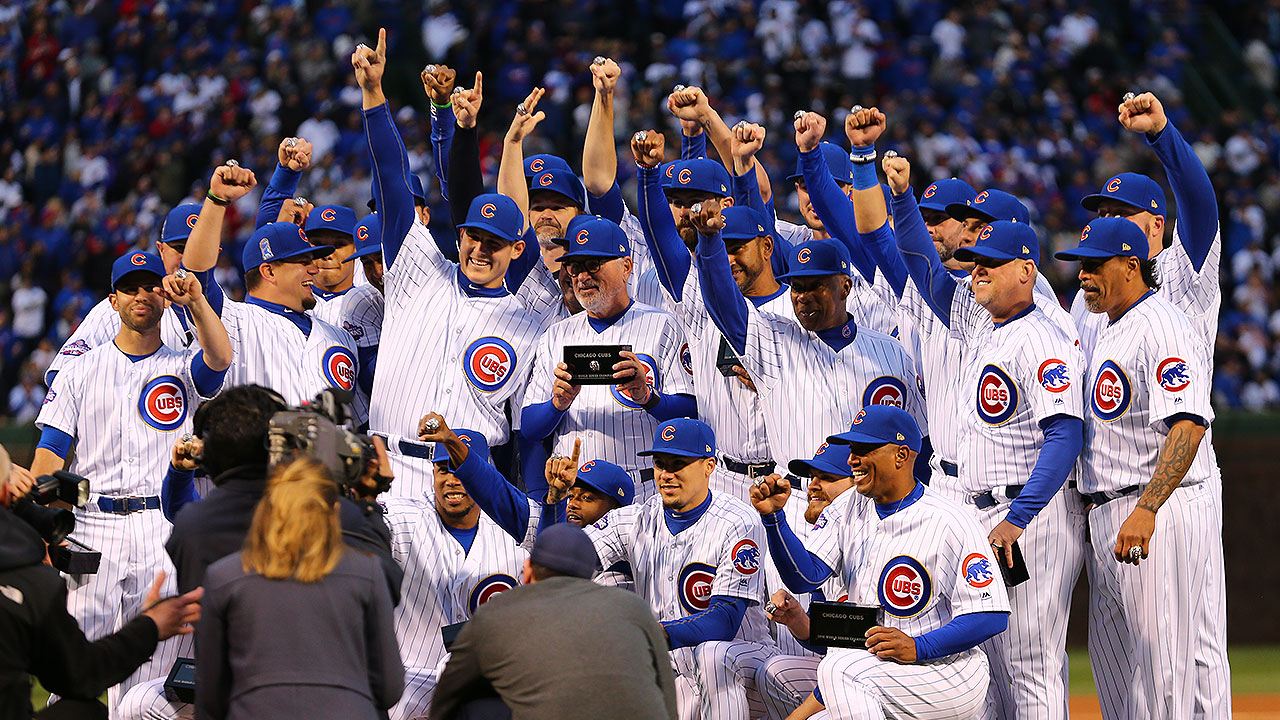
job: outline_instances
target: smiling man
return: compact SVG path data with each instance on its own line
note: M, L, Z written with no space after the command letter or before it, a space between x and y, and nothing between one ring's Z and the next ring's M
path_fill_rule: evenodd
M332 253L316 259L318 271L315 279L314 288L317 302L311 313L313 317L334 325L341 326L342 297L354 287L355 266L347 261L355 251L356 215L350 208L337 205L326 205L314 208L308 215L304 227L309 241L318 247L332 247Z

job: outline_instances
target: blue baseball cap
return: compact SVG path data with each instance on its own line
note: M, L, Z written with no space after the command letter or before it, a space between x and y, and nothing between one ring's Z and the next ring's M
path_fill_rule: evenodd
M916 452L920 452L921 436L918 425L908 412L894 406L884 405L868 405L858 412L848 432L828 437L827 441L832 444L893 444L904 445Z
M1117 217L1099 217L1090 222L1083 230L1077 247L1057 252L1054 256L1058 259L1071 261L1087 258L1109 258L1119 256L1128 256L1140 258L1148 257L1149 239L1135 223L1125 218Z
M486 193L478 196L471 202L466 217L466 221L457 227L462 228L470 228L490 232L507 241L514 242L520 239L524 223L524 217L514 200L504 195L493 193Z
M1140 210L1163 216L1165 204L1165 193L1159 184L1149 177L1137 173L1125 172L1111 178L1103 187L1102 191L1082 198L1081 203L1083 208L1095 213L1101 201L1105 199L1113 199L1123 202Z
M744 205L742 206L732 206L722 209L722 214L725 224L721 234L723 239L752 239L770 234L767 228L768 222L761 212Z
M1025 205L1013 195L1003 191L989 188L977 193L971 201L951 203L946 206L945 210L953 219L962 220L972 217L987 221L1006 220L1024 223L1029 223L1029 212Z
M380 241L381 229L379 216L375 213L371 213L360 220L355 227L355 251L343 262L352 262L361 257L382 252L382 247Z
M420 179L415 174L411 173L407 175L410 192L414 198L425 204L427 199L424 187ZM376 203L376 194L374 190L377 180L371 181L370 199L367 204L367 208L372 212L377 210Z
M808 460L797 459L790 462L787 467L792 474L802 477L812 477L820 473L827 473L846 478L851 472L848 462L850 454L849 446L843 445L835 445L825 442L816 450L812 459Z
M349 208L338 205L324 205L313 209L307 217L304 228L306 232L321 230L331 231L354 237L355 226L357 221L354 211Z
M202 205L191 203L178 205L168 213L161 229L160 242L170 243L187 240L197 221Z
M335 249L329 246L314 246L308 241L302 228L289 222L278 221L269 223L256 230L246 244L242 256L242 266L246 273L268 262L279 261L310 254L317 258L326 256L333 253Z
M550 154L534 154L524 160L524 171L526 178L532 178L533 176L548 170L554 170L573 175L572 169L563 158Z
M575 175L564 170L550 169L530 177L530 194L541 191L547 191L559 194L570 200L581 209L585 205L584 188Z
M819 148L827 167L835 181L839 183L852 184L853 165L849 158L849 153L840 146L830 142L824 141L819 144ZM789 182L803 181L802 159L797 158L796 172L785 179Z
M778 277L779 280L800 277L832 275L836 274L851 275L851 263L848 252L841 242L829 240L810 240L794 246L787 258L788 272Z
M531 563L568 576L584 579L590 579L599 565L598 555L592 542L586 533L580 528L570 523L558 523L547 528L539 533L530 552L529 559Z
M1027 259L1039 264L1039 240L1033 229L1027 224L1001 220L992 222L982 229L974 246L958 248L953 255L961 262L973 262L977 258L986 258L998 260Z
M158 255L154 253L137 251L124 254L113 261L111 276L111 285L113 290L121 279L130 274L136 272L148 273L154 275L159 279L167 274L164 264Z
M661 186L664 191L670 188L674 181L674 174L675 166L680 161L671 161L663 163L659 167L659 175Z
M566 228L564 242L567 251L558 259L562 263L587 257L608 258L617 258L630 256L630 243L625 233L618 224L599 216L587 215L579 215L571 220Z
M918 204L918 208L947 213L947 206L951 204L967 204L975 198L977 192L968 182L955 178L947 178L934 181L927 187L921 195Z
M668 170L671 174L671 182L664 186L664 191L693 190L705 192L715 196L726 197L731 196L731 178L723 165L715 161L705 159L677 160Z
M575 484L586 486L618 502L620 506L630 505L634 500L635 491L634 482L627 472L618 465L603 460L592 460L582 465L579 469Z
M472 453L478 453L484 458L485 462L489 462L490 452L489 447L483 433L463 428L454 428L453 431ZM432 463L450 462L450 456L444 443L436 442L433 449Z
M687 418L678 418L662 423L656 430L652 449L638 452L637 456L649 456L660 453L689 457L702 458L715 456L715 436L709 425L699 420Z

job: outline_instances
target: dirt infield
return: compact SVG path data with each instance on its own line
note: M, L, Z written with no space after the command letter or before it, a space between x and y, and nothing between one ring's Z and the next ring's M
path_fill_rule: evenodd
M1232 703L1233 717L1237 720L1280 720L1280 694L1248 694L1233 696ZM1101 720L1102 717L1096 697L1087 695L1072 695L1070 701L1070 713L1073 720Z

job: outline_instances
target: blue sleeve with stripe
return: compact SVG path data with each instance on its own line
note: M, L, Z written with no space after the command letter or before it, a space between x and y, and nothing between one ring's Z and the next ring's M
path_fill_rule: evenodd
M711 237L700 235L695 255L704 303L713 321L738 354L745 353L749 312L746 301L733 279L726 250L721 235L717 234Z
M507 481L499 471L478 453L469 452L467 458L453 472L482 511L497 523L504 531L518 542L523 540L527 532L530 515L529 499L524 493Z
M203 350L200 350L192 360L190 369L197 392L203 397L212 397L222 385L228 369L219 371L211 369L205 362Z
M1195 270L1199 272L1206 260L1219 227L1219 211L1215 191L1207 172L1192 148L1170 121L1154 140L1147 138L1167 174L1177 205L1179 236Z
M868 255L880 270L898 298L902 297L908 275L907 269L897 248L893 229L887 221L871 233L858 233L858 243L865 248Z
M731 641L736 635L750 602L744 598L723 596L712 596L706 609L687 617L661 623L666 631L670 641L671 648L691 647L704 642L718 640Z
M415 216L414 200L408 179L410 171L407 152L393 120L387 102L363 111L365 134L369 146L374 175L374 192L382 229L381 241L385 266L391 267L405 238L413 224Z
M868 282L874 282L875 265L856 239L857 232L853 205L848 197L839 187L832 176L819 147L812 150L800 153L802 175L815 211L827 231L845 246L855 267Z
M435 174L440 187L442 197L448 202L449 197L448 172L448 156L456 124L456 119L451 103L441 107L432 102L430 114L431 122L431 130L430 139L432 146L435 163Z
M644 235L652 254L657 276L661 284L676 302L683 302L682 293L692 262L688 249L679 235L660 182L659 169L637 166L639 189L639 219Z
M656 419L662 422L675 418L697 418L697 401L695 396L687 394L677 394L663 395L654 390L652 392L658 395L659 399L657 404L646 412Z
M783 510L761 517L766 533L770 554L787 588L795 593L808 593L817 590L832 574L832 570L820 559L807 550L786 521Z
M262 194L254 225L255 230L277 219L285 201L295 196L301 175L301 171L296 171L278 164Z
M909 190L901 194L894 195L892 200L897 244L907 271L932 311L949 327L951 306L957 284L944 267L917 206L915 198Z
M702 132L694 136L681 135L681 160L700 159L707 159L707 144L706 133Z

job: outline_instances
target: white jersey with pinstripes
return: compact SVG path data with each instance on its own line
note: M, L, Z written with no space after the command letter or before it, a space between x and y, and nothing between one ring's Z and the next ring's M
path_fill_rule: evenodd
M956 292L951 309L951 325L964 347L960 392L965 401L961 411L957 461L960 487L965 493L981 493L998 487L1025 484L1036 464L1045 438L1040 422L1061 415L1083 419L1081 380L1084 369L1083 355L1073 331L1069 336L1038 305L999 326L993 322L990 313L968 292Z
M755 381L765 410L765 425L774 460L784 467L793 459L806 459L828 436L848 429L858 411L866 404L892 404L909 412L926 435L929 427L912 360L896 339L858 326L850 343L838 352L792 319L757 310L748 303L748 320L743 365Z
M644 502L616 509L585 529L605 569L622 560L631 564L636 592L648 601L659 622L671 621L695 615L708 607L712 595L746 599L751 603L733 640L763 643L771 642L762 606L766 593L761 569L764 532L757 512L738 499L721 493L712 493L710 506L695 523L674 536L666 525L661 497L654 496Z
M355 342L358 356L361 348L378 347L380 342L385 303L382 293L370 283L356 286L341 296L342 306L338 321L333 324L348 333ZM360 422L368 421L369 395L357 382L353 406Z
M381 343L372 394L369 424L371 430L415 439L420 418L428 411L442 414L453 425L483 432L491 447L507 443L511 429L504 411L508 402L519 408L532 363L536 341L543 329L544 321L529 311L517 296L471 297L459 286L458 266L443 256L426 226L416 218L394 260L384 273L385 303L384 332L389 342Z
M662 395L693 394L692 374L682 358L688 351L685 337L674 317L656 308L634 301L613 323L598 332L584 312L558 322L548 328L538 347L531 379L524 400L526 408L552 400L555 366L563 360L563 348L568 345L629 345L646 367L650 385ZM630 398L611 385L585 385L565 413L553 434L553 450L571 456L576 438L582 438L581 457L585 460L603 460L616 464L634 476L645 467L635 454L652 446L653 436L660 422Z
M1210 355L1200 336L1183 312L1154 292L1130 307L1122 316L1101 329L1088 364L1087 404L1084 450L1082 454L1080 489L1085 493L1113 491L1150 482L1169 429L1165 421L1175 415L1190 414L1212 423L1214 415L1210 402ZM1202 441L1181 485L1193 485L1208 480L1215 474L1217 465L1212 443Z
M119 314L111 306L109 297L96 303L65 341L48 368L44 369L47 379L48 373L57 373L92 349L112 342L121 329ZM185 326L177 308L170 308L163 313L161 323L161 339L165 346L177 350L200 349L194 326L188 320Z
M40 427L54 427L77 440L70 471L90 479L92 493L111 496L158 495L176 439L191 429L192 417L200 399L193 382L190 369L195 353L178 351L162 345L154 354L134 362L111 342L96 347L58 373L35 423Z
M323 321L333 326L341 327L343 300L352 290L345 291L338 293L329 293L316 288L314 293L316 305L307 313L312 317Z
M290 319L257 305L226 300L221 315L233 348L234 358L226 377L226 387L250 384L258 384L274 390L292 405L311 400L324 388L334 387L350 390L354 388L358 369L355 344L350 335L322 321L313 319L310 333L304 334Z
M472 545L469 552L448 532L433 503L423 499L385 497L380 500L391 535L391 554L404 571L401 599L395 613L396 633L405 667L433 670L446 656L440 632L442 627L468 620L477 608L497 594L518 585L527 553L489 517L481 513Z

